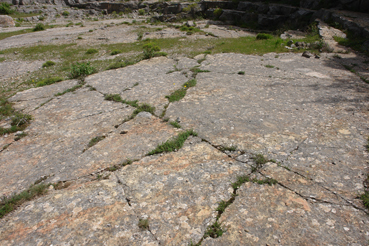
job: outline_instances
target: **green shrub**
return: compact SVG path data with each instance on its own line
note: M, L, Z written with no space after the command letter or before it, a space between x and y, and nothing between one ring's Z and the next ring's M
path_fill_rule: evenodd
M256 40L261 40L272 39L273 37L272 35L264 33L259 33L258 35L257 33Z
M21 26L20 23L15 23L15 27L20 27Z
M144 15L145 14L145 10L143 9L139 9L138 12L139 15Z
M55 65L56 63L52 61L47 61L41 66L44 67L49 67Z
M36 24L36 25L33 30L34 31L40 31L45 30L45 26L41 23L40 23Z
M42 21L46 18L44 16L40 16L37 18L41 21Z
M112 55L116 55L120 53L121 53L121 51L116 49L114 50L109 54Z
M213 13L216 18L219 18L223 11L222 9L218 8L216 8Z
M15 11L11 9L10 8L11 5L7 3L2 2L0 5L0 14L9 15L9 14L13 14Z
M78 63L72 65L71 67L70 78L76 78L86 76L92 74L96 72L96 70L95 68L91 66L89 62L87 63L80 63L76 62Z
M59 82L63 80L63 78L59 77L51 77L53 78L49 78L41 80L36 83L36 87L40 87L42 86L54 84L54 83Z
M65 11L61 14L64 16L69 16L70 13L67 11Z
M149 59L153 57L154 57L156 52L160 51L160 48L153 43L149 43L143 46L144 52L143 50L144 59Z
M87 54L93 54L98 53L98 50L96 49L91 48L87 50L86 53Z

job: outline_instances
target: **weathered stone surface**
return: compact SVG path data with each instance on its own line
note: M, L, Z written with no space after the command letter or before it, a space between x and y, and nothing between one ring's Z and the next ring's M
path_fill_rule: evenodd
M148 245L153 246L158 244L150 232L141 230L138 226L139 218L130 205L126 201L125 196L124 187L112 179L99 182L95 182L71 186L66 189L52 192L48 195L27 203L14 213L14 216L4 219L0 226L1 235L0 240L1 245L69 245L73 244L84 245Z
M249 168L242 163L233 160L226 155L198 139L191 137L180 151L159 156L146 157L141 160L123 168L115 174L110 175L109 180L75 185L60 191L52 191L46 196L25 204L11 216L5 217L6 223L1 223L0 230L1 234L0 241L2 245L23 245L39 243L56 244L85 244L158 245L186 245L192 240L200 240L208 224L213 223L219 201L229 199L233 190L230 186L230 182L241 173L249 172ZM150 232L138 229L138 218L148 218Z
M13 18L9 16L5 15L0 15L0 27L14 27L15 25Z
M168 72L174 70L175 61L164 57L160 57L149 60L144 60L134 66L129 66L122 69L111 70L90 76L86 79L87 84L93 86L99 91L105 94L112 94L116 93L120 94L123 99L128 100L137 100L141 103L147 103L156 108L155 114L160 115L168 101L165 96L182 87L182 86L189 78L179 72L167 73Z
M42 104L52 99L56 93L60 93L78 84L78 80L67 80L47 86L35 88L20 92L7 100L12 103L13 101L15 110L21 110L28 113L34 110Z
M73 179L90 173L104 167L110 166L110 163L106 163L101 166L96 166L85 162L85 166L77 165L77 157L81 155L83 150L92 138L101 135L106 134L115 129L115 125L119 124L128 116L133 112L133 108L125 105L104 100L103 95L97 92L86 89L82 89L74 93L68 93L60 97L55 98L32 113L34 119L31 124L27 129L28 136L27 136L16 142L0 153L0 157L2 161L2 168L0 172L0 176L2 181L0 185L1 195L8 195L13 192L18 192L23 189L27 188L42 176L50 176L50 180L54 182L60 180ZM75 175L70 175L75 172Z
M369 222L367 214L350 206L337 205L326 203L319 203L307 201L294 192L277 185L272 186L247 183L239 189L235 202L222 215L220 221L227 230L222 237L215 239L209 238L203 241L202 245L274 245L366 245L369 239Z

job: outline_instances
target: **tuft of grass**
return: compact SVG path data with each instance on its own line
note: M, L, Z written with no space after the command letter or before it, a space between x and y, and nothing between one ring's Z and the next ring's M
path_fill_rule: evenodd
M36 83L36 87L40 87L53 84L57 82L59 82L63 80L63 78L59 77L51 77L53 78L48 78L41 80Z
M80 85L73 86L73 87L66 90L60 93L56 93L55 96L60 96L70 92L74 92L75 91L83 86L82 84L78 84Z
M147 219L139 219L138 226L140 229L147 230L149 229L149 220Z
M186 94L186 90L187 92L186 88L182 88L180 89L175 91L170 95L165 97L168 98L169 102L173 102L181 100Z
M256 179L252 179L251 182L256 183L261 185L264 184L269 184L267 185L271 186L278 183L278 181L274 179L270 178L266 178L261 180Z
M135 116L141 112L148 112L152 114L154 114L155 110L155 107L148 105L150 104L148 104L143 103L145 104L138 105L136 109L133 113L133 116ZM136 105L137 105L137 101L133 101Z
M237 146L220 146L220 150L223 151L235 151L237 148Z
M68 17L70 13L67 11L63 11L62 15L66 17L67 15Z
M263 33L259 33L258 35L257 33L256 40L262 40L273 39L273 36L269 34Z
M365 191L365 193L360 196L360 198L362 201L364 205L368 210L369 208L369 191Z
M14 139L16 141L20 140L22 138L27 136L28 134L24 132L22 132L22 133L17 135Z
M152 155L159 154L165 152L173 152L173 151L181 149L184 143L190 135L191 136L197 136L197 133L195 132L191 129L181 133L176 137L167 141L166 142L162 144L157 146L154 150L150 151L147 155Z
M45 68L46 67L50 67L56 64L55 62L51 61L47 61L41 66Z
M98 136L93 138L89 141L88 145L88 149L89 148L95 145L99 142L105 138L105 136Z
M195 77L198 73L209 72L211 71L207 70L201 70L201 69L197 67L194 67L189 70L193 73L193 77Z
M222 229L221 225L222 224L217 221L216 222L208 227L204 235L204 238L210 237L213 238L217 238L222 236L225 231L226 230Z
M274 68L276 66L270 65L265 65L266 68Z
M45 30L45 26L41 23L40 23L36 24L36 25L33 29L33 31L41 31Z
M245 73L245 71L239 71L238 74L240 75L244 75Z
M109 54L112 55L116 55L121 53L121 50L116 49L114 50Z
M133 65L137 62L128 61L118 61L114 63L113 63L108 66L106 70L115 69L125 67L131 65Z
M181 128L181 126L178 122L174 121L170 121L172 122L169 122L169 124L176 128Z
M27 201L29 201L39 196L43 195L47 193L49 184L37 184L39 185L34 185L32 186L28 189L20 193L8 198L6 197L1 198L0 205L0 218L4 217L7 214L11 212L21 205L22 204Z
M249 176L245 175L237 177L237 181L231 184L232 188L235 190L236 190L243 184L250 181L250 180Z
M98 50L93 48L91 48L87 50L86 53L87 54L93 54L98 53Z
M254 172L258 170L258 169L262 167L262 165L263 165L269 161L268 159L264 157L265 156L261 154L257 154L252 157L253 161L254 159L255 164L256 165L252 167L252 172Z
M197 82L196 79L192 79L188 81L183 85L183 87L188 88L196 86Z
M76 64L72 64L70 73L69 77L72 78L77 78L86 76L92 74L96 72L96 69L90 65L90 62L84 63L79 63L77 62Z
M104 99L106 100L118 102L122 102L122 99L120 95L118 94L108 94L106 95L105 95Z

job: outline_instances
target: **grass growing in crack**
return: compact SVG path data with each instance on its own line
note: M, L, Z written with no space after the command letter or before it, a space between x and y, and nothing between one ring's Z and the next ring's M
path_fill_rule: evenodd
M109 65L106 69L107 70L120 68L125 67L131 65L133 65L137 62L129 61L119 61L121 60L117 61Z
M78 84L80 85L73 86L73 87L66 90L60 93L56 93L55 96L60 96L70 92L74 92L75 91L83 86L83 84Z
M19 131L23 131L28 125L32 119L31 115L21 113L14 110L11 103L10 103L6 100L2 98L0 98L0 119L1 119L5 117L10 117L11 119L11 126L10 128L6 128L0 127L0 136L3 135L16 132Z
M173 102L181 100L186 94L186 90L187 92L186 88L182 88L180 89L175 91L170 95L165 97L170 101L168 102Z
M138 226L140 229L144 230L148 230L149 228L149 220L147 219L139 219Z
M265 65L266 68L274 68L276 66L270 65Z
M250 177L246 175L241 176L237 177L237 181L231 184L233 189L236 190L243 184L250 181Z
M144 103L145 104L138 105L136 109L133 113L134 117L135 116L141 112L148 112L152 114L154 114L155 110L155 107L149 105ZM138 101L133 101L136 102Z
M215 223L211 225L207 228L205 233L204 235L204 239L208 237L215 238L221 237L225 231L226 230L222 229L221 225L222 224L217 221Z
M170 121L172 122L169 122L169 124L176 128L181 128L181 126L178 122L174 121Z
M122 99L120 95L118 94L108 94L106 95L105 95L104 99L106 100L118 102L122 102Z
M220 146L220 150L223 151L235 151L237 148L237 146Z
M196 86L197 82L196 79L192 79L188 81L183 85L183 87L188 88Z
M20 140L22 138L27 136L28 134L24 132L22 132L22 133L17 135L14 139L16 141Z
M270 162L274 162L275 164L275 160L269 159L268 159L261 154L257 154L252 157L253 161L254 159L255 165L252 166L252 170L250 171L254 172L261 168L265 163Z
M369 80L362 76L352 68L356 65L351 66L345 65L343 65L346 69L358 76L360 77L360 79L366 83L369 83Z
M53 78L48 78L41 80L36 83L36 87L40 87L53 84L57 82L59 82L63 80L63 78L59 77L51 77Z
M98 136L93 138L89 141L88 146L89 148L95 145L99 142L105 138L105 136Z
M147 155L152 155L159 154L165 152L173 152L173 151L181 149L184 143L190 135L191 136L197 136L197 133L195 132L191 129L181 133L176 137L167 141L166 142L162 144L157 146L154 150L150 151Z
M240 75L244 75L246 73L243 71L239 71L238 74Z
M7 197L3 197L0 202L0 218L4 217L7 214L11 212L25 202L33 199L39 196L43 195L48 192L47 191L49 184L38 184L40 185L36 185L32 186L28 189L20 193L8 198Z
M241 187L241 185L247 182L251 182L256 183L262 185L262 184L266 184L270 185L270 186L278 183L278 181L272 178L258 179L250 179L250 177L248 175L238 176L236 182L232 183L231 185L234 190L235 191Z
M91 48L87 50L86 53L87 54L93 54L98 53L98 50L93 48Z
M197 67L194 67L189 70L192 71L193 75L193 77L197 77L195 76L199 73L207 72L211 72L208 70L201 70L201 69Z

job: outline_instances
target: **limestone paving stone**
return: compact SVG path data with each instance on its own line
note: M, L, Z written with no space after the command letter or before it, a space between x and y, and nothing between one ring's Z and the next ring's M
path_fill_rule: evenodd
M104 100L104 96L95 91L91 91L87 89L82 89L73 93L69 93L55 98L50 102L32 112L33 119L30 125L26 130L27 136L16 142L0 153L1 165L2 166L0 190L2 195L8 195L13 192L18 192L28 187L41 177L45 176L50 177L49 181L55 182L62 179L67 180L73 179L90 173L94 171L98 168L104 168L104 166L97 167L88 163L84 166L76 166L77 157L81 155L85 147L91 139L97 136L105 134L115 129L115 125L120 124L133 112L134 108L123 104ZM106 162L105 167L110 166ZM70 174L75 173L75 176Z
M60 93L78 84L78 80L67 80L50 85L41 87L34 88L20 92L7 100L10 102L16 102L13 107L17 110L20 110L27 113L34 110L42 104L49 101L53 98L55 94Z
M366 213L356 209L351 206L343 206L326 203L316 203L307 201L295 193L278 185L270 186L251 183L246 183L238 190L238 194L234 203L230 205L220 218L220 222L227 231L221 237L216 239L210 238L205 239L201 245L209 246L232 245L367 245L369 237L369 221Z
M107 71L90 76L86 80L87 84L93 86L99 91L105 94L120 94L123 99L132 101L137 100L141 103L147 103L156 108L155 114L160 115L168 101L168 100L164 97L181 88L183 84L189 80L187 77L179 72L167 73L169 71L173 70L176 63L174 60L163 57L159 57L148 60L144 60L133 66Z
M233 190L230 184L238 175L250 172L250 168L244 164L236 161L204 142L188 139L182 149L176 152L144 158L120 170L116 175L124 186L128 198L133 209L138 215L149 217L150 229L161 245L188 245L191 241L196 242L200 240L207 226L215 221L216 209L220 201L230 199Z
M158 244L154 237L147 231L141 230L138 226L139 217L135 213L132 207L130 207L125 198L124 188L114 180L101 180L103 181L72 185L66 189L48 192L48 194L25 204L9 217L3 218L0 227L0 245L7 245L138 245L154 246Z

